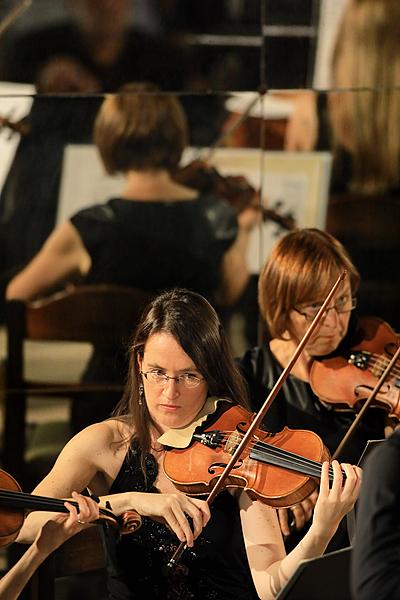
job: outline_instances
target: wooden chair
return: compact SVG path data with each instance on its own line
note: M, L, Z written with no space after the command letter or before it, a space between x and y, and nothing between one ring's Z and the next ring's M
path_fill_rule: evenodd
M91 285L78 287L41 300L27 303L19 301L8 301L6 308L6 325L8 341L6 372L7 387L5 397L5 409L2 463L4 468L21 482L25 483L25 466L27 397L52 397L77 398L87 391L103 393L116 388L107 384L81 383L30 381L26 379L25 341L42 342L54 341L73 342L88 342L92 344L116 347L127 343L139 320L144 307L152 297L150 293L126 287L110 285Z
M21 595L21 600L55 600L57 587L68 586L69 595L73 593L77 597L74 593L74 583L78 590L78 600L85 595L86 599L106 600L107 596L106 583L106 553L99 527L93 527L77 534L68 540L59 548L50 555L34 574ZM20 550L25 551L25 546Z

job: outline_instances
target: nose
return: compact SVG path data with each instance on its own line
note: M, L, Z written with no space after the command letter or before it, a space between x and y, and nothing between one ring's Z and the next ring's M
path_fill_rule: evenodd
M325 325L332 328L336 328L337 326L339 316L337 312L335 307L330 307L325 314L323 318L323 325Z
M178 384L176 380L176 379L171 377L167 381L163 389L163 393L165 397L171 399L176 397L180 395L179 385Z

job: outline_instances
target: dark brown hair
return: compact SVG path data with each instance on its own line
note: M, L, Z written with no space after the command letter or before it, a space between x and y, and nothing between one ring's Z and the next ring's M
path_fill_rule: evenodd
M139 405L139 386L142 382L138 359L143 357L146 342L152 335L162 332L172 335L193 362L206 381L209 396L230 399L248 408L247 391L242 377L233 359L224 331L217 314L208 301L198 293L182 289L175 289L160 295L152 301L145 312L134 337L130 350L129 374L125 393L115 413L116 417L123 417L125 422L132 426L134 432L133 437L138 441L143 453L150 450L150 432L151 418L145 402Z

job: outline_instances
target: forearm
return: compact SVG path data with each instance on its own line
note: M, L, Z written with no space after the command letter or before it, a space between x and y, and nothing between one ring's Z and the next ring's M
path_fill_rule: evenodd
M312 525L309 530L295 548L281 560L273 564L268 570L268 575L271 580L267 590L272 593L265 596L265 598L274 598L295 572L299 564L302 560L315 558L323 554L332 536L323 535L316 532Z
M220 295L222 304L227 305L232 305L239 299L245 288L248 282L250 274L247 266L246 255L250 231L243 229L239 229L237 237L235 241L224 257L222 273L222 282L220 288Z
M12 569L8 571L0 581L0 597L3 600L13 600L19 597L21 592L35 571L39 566L47 557L48 553L40 551L34 542L27 550L18 562Z
M142 508L145 494L138 492L126 492L117 494L101 496L99 499L99 506L108 509L116 515L119 515L128 510L133 509L138 510L136 506ZM20 532L17 539L17 543L31 543L34 539L41 527L54 516L54 512L34 511L28 515Z

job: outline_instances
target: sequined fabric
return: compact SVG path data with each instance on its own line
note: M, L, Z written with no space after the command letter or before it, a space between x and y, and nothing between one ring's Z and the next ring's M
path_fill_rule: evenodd
M115 540L113 532L106 534L106 542L109 554L109 591L111 600L127 600L139 598L151 600L200 600L257 599L246 557L240 524L239 513L236 500L226 492L222 492L213 503L211 520L197 540L193 548L186 551L178 565L172 569L167 568L167 564L178 545L177 537L165 526L149 518L144 518L142 526L136 534L122 537L120 541ZM111 488L111 493L134 491L158 493L154 485L158 472L158 464L151 454L145 457L146 478L142 472L140 466L140 451L135 443L127 455L119 473Z

